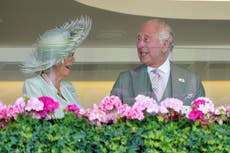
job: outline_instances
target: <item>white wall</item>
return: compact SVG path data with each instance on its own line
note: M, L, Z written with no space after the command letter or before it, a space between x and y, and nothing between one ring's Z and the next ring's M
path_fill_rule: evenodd
M124 62L126 63L133 62L137 62L139 61L136 53L136 48L126 47L128 48L79 48L76 53L75 55L76 57L76 61L80 63L101 63L105 62L114 63ZM208 62L217 61L230 61L230 46L176 46L174 49L171 57L173 61L210 61ZM30 48L0 48L0 62L19 62L23 61L32 49Z

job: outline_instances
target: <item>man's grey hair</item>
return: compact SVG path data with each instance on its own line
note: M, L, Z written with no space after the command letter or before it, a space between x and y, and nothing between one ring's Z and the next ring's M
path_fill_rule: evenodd
M172 51L174 47L174 39L175 35L170 25L164 21L160 19L152 19L154 20L150 20L145 23L145 24L152 23L156 23L158 26L158 37L161 45L163 44L165 40L168 40L169 42L169 46L168 51Z

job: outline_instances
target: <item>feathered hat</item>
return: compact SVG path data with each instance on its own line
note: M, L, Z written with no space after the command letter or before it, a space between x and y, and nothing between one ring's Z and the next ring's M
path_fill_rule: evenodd
M59 63L71 53L75 52L76 48L80 45L87 36L88 35L91 28L92 22L91 18L87 16L81 16L81 17L75 20L68 22L64 23L64 25L55 28L47 31L39 37L34 49L33 49L31 53L22 65L21 67L21 71L25 73L31 73L40 72L44 70L48 69L55 65Z

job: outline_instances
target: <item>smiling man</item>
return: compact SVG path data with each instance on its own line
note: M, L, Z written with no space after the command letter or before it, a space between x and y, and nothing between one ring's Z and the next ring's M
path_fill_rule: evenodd
M142 25L138 34L136 43L138 56L140 61L143 64L133 69L129 70L120 74L113 87L111 94L120 97L123 103L128 103L131 107L135 101L135 97L140 94L152 97L158 102L159 102L166 98L177 98L183 101L185 105L190 105L192 101L198 97L202 97L205 96L205 92L203 86L199 77L192 73L184 69L179 67L172 63L169 59L169 53L173 50L174 44L174 34L171 28L165 21L159 19L155 19L146 22Z

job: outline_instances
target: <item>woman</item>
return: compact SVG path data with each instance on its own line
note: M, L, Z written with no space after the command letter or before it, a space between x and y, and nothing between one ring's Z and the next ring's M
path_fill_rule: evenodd
M76 92L74 86L70 83L62 79L69 75L72 66L74 62L74 53L76 49L80 44L87 36L91 28L92 22L89 17L82 17L74 21L67 23L60 27L55 28L47 31L42 35L36 44L36 47L23 64L21 70L25 73L37 73L37 76L30 78L25 80L23 88L23 94L29 97L35 97L48 96L59 102L59 109L54 113L55 118L61 118L65 116L63 110L68 104L72 104L74 103L81 107L77 99Z

